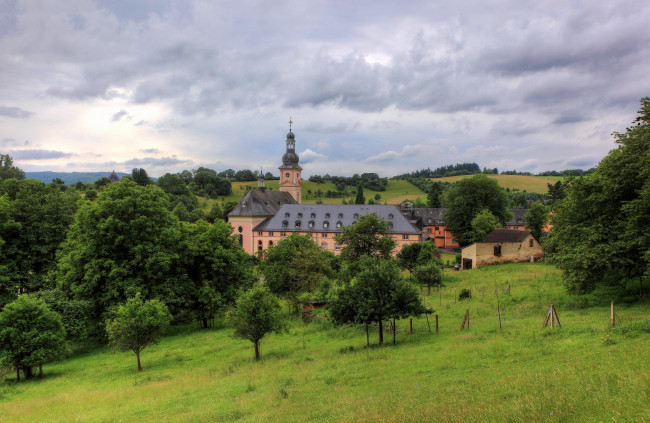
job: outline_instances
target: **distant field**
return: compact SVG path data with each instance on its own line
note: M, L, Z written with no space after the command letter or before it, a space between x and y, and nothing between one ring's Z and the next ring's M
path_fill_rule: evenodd
M486 175L489 177L497 180L500 185L504 188L516 189L521 191L526 190L527 192L546 193L548 192L548 188L547 184L553 181L561 180L562 177L544 177L520 175ZM432 179L430 180L441 182L456 182L462 179L473 176L474 175L464 175L462 176L458 176Z
M399 204L405 200L414 200L418 198L426 197L426 193L421 190L410 183L402 180L388 181L387 191L372 191L364 188L364 195L367 201L371 199L379 204ZM343 198L347 202L354 201L355 196L351 194L342 198L328 198L323 194L321 198L316 197L316 193L319 189L325 194L328 190L336 191L334 184L330 182L319 184L306 180L302 180L302 193L303 199L302 203L307 204L315 204L319 199L325 204L342 204ZM219 197L216 201L220 204L224 202L234 201L239 202L243 197L247 191L246 186L257 188L257 182L232 182L232 195L225 197ZM278 190L279 180L274 180L270 181L266 181L266 188L274 190ZM216 200L205 199L203 204L205 204L204 208L208 210ZM374 199L377 193L381 196L379 200Z
M57 363L45 365L43 378L16 384L13 373L0 383L0 421L14 422L234 422L632 422L650 422L650 300L636 301L637 285L622 289L603 290L588 296L567 296L557 269L544 263L521 263L445 273L445 287L439 292L434 288L425 303L439 316L439 333L435 334L435 317L413 319L414 334L409 334L409 319L397 321L396 346L386 328L384 346L377 346L377 325L372 325L370 334L371 348L367 348L363 326L335 327L327 320L317 318L309 326L294 317L287 335L265 337L261 343L262 361L254 363L252 343L230 337L232 331L218 324L216 328L201 330L192 325L178 326L157 345L145 349L141 356L144 372L137 374L134 353L112 353L107 347L99 347ZM556 308L563 328L540 329L551 302ZM617 328L609 329L609 302L616 300ZM457 295L460 289L472 289L473 299L458 302ZM466 309L470 316L470 329L459 330ZM498 329L496 290L499 295L502 329Z

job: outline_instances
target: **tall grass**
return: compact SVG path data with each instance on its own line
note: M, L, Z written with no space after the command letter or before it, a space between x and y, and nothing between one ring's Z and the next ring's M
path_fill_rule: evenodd
M44 378L16 384L12 375L0 387L0 421L74 421L93 422L116 421L240 421L244 422L365 421L391 422L526 421L649 421L650 385L650 322L648 301L636 301L635 288L602 290L585 297L566 296L556 269L544 263L523 263L486 267L468 271L446 273L445 287L424 298L428 307L434 308L439 318L439 333L435 333L435 317L424 318L414 319L414 333L410 335L408 318L397 323L397 345L391 345L392 335L385 336L386 345L376 346L377 327L371 327L371 348L366 348L364 327L349 326L335 327L326 319L315 318L309 326L293 317L289 334L262 339L262 361L254 362L252 343L230 337L230 330L221 326L205 330L180 325L160 343L145 350L142 355L143 374L137 374L135 357L131 354L111 352L104 346L44 367ZM551 302L556 306L563 328L540 329ZM609 301L616 301L618 321L614 330L609 328ZM459 301L455 293L464 288L472 290L472 299ZM470 309L470 329L459 330L465 310ZM503 327L498 328L496 288Z

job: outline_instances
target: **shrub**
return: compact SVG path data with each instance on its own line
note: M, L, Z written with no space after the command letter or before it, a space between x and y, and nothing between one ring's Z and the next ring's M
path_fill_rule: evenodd
M467 299L471 298L471 291L468 289L462 288L459 294L459 300Z

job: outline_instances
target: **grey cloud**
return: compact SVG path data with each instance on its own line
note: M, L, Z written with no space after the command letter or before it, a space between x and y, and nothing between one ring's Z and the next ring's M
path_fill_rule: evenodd
M0 106L0 116L4 116L12 118L25 119L31 117L34 113L22 109L17 107Z
M329 124L326 122L311 122L304 126L303 130L307 132L323 133L327 134L346 133L354 132L360 126L359 122L350 123L338 122L340 123Z
M552 121L552 124L561 125L576 123L583 122L590 119L585 117L580 114L572 113L567 113L559 116Z
M158 158L150 157L138 158L134 158L115 164L120 164L128 166L150 166L154 167L159 166L168 166L184 164L189 164L193 163L189 160L182 160L172 156L173 157L166 157Z
M123 117L128 116L128 112L125 110L123 109L117 112L112 115L111 122L115 122L120 121Z
M60 151L49 150L31 149L27 149L23 150L14 150L9 153L15 160L44 160L61 158L74 156L74 153L68 153Z
M138 150L141 152L147 154L159 154L160 152L160 150L156 148L150 148L148 149L144 149Z

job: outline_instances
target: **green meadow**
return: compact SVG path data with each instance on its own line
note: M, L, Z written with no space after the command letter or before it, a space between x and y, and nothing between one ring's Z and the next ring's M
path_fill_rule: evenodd
M552 184L557 181L562 179L562 177L542 176L514 175L485 175L496 180L503 189L508 188L511 190L515 190L539 193L543 194L548 192L548 183ZM462 179L473 176L474 175L464 175L462 176L457 176L431 179L432 181L441 182L457 182Z
M630 282L626 289L601 289L587 296L570 296L565 293L558 270L544 262L500 265L446 274L445 288L422 290L427 306L436 309L433 315L412 320L414 333L410 334L408 318L397 322L396 345L392 345L393 334L385 330L385 344L377 346L377 326L370 328L371 348L367 348L364 327L351 326L335 327L325 318L314 318L310 325L292 317L288 334L264 337L261 345L262 361L254 362L251 342L230 338L231 331L218 321L213 329L199 329L191 324L175 326L160 343L142 352L143 373L137 374L134 354L115 353L102 346L84 349L66 360L44 366L44 377L16 384L13 374L0 384L0 422L108 422L112 421L231 422L309 422L457 422L461 421L528 422L637 422L650 421L650 301L638 301L638 286ZM541 328L551 303L556 307L562 328ZM610 301L615 300L616 326L610 329ZM457 294L462 289L471 289L473 298L459 301ZM470 317L470 328L459 329L467 309ZM497 303L503 328L499 329ZM435 314L440 325L436 334Z

